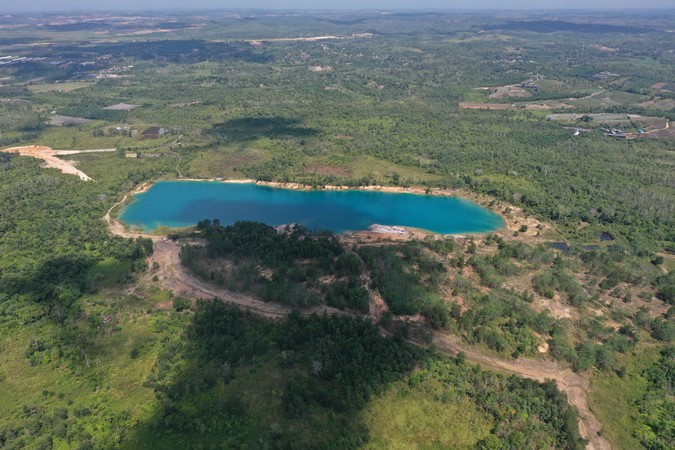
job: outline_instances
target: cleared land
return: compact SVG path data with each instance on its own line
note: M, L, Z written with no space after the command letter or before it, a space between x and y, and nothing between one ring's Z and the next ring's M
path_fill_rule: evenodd
M501 86L497 88L494 92L489 95L489 98L493 99L514 98L520 98L529 97L533 94L527 90L517 85L509 85L507 86Z
M47 122L49 125L58 126L64 126L79 125L89 123L93 120L81 118L66 116L57 115L53 115L49 117Z
M281 38L272 38L264 39L248 40L244 41L254 46L258 46L265 42L315 42L325 40L345 39L358 38L365 38L374 36L374 33L359 33L345 36L327 35L321 36L303 37ZM210 41L213 42L224 42L222 41Z
M508 104L494 103L466 102L460 102L458 106L462 109L468 109L491 110L506 110L511 108L511 105Z
M547 120L571 123L583 122L585 126L595 124L610 126L626 126L639 127L647 130L643 134L652 133L658 131L669 129L669 121L664 118L643 116L635 114L596 113L591 114L571 113L564 113L562 114L550 114L546 116ZM587 122L583 121L585 117L591 119Z
M586 116L590 118L595 122L608 123L629 122L634 119L639 119L643 116L632 114L624 114L602 113L587 114L579 113L566 113L562 114L550 114L546 117L548 120L559 121L574 121L579 120Z
M120 103L113 105L103 108L104 110L119 111L130 111L139 107L140 105L129 104L123 103Z
M48 147L34 145L34 146L15 147L2 150L2 152L9 153L17 153L23 156L28 156L44 160L46 168L54 168L59 170L64 173L76 175L84 181L89 181L93 179L74 166L71 161L64 161L56 156L70 155L82 153L90 153L113 152L117 149L74 150L54 150Z
M669 82L659 82L652 85L651 86L652 89L661 90L659 91L669 92L675 90L675 83Z
M96 83L92 82L64 82L66 83L37 84L28 86L29 90L34 93L57 92L69 92L91 86Z

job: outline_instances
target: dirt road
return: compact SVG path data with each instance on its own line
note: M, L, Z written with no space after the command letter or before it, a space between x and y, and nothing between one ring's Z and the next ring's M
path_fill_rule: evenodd
M232 304L256 314L271 319L282 319L291 313L295 308L281 304L265 302L246 295L219 288L204 282L191 274L180 264L180 244L165 238L158 238L154 237L154 253L149 259L150 267L156 261L159 265L159 269L147 275L150 276L157 275L162 286L178 295L196 299L209 299L218 298L223 301ZM345 314L345 312L325 306L302 308L302 314Z
M64 173L76 175L84 181L89 181L93 179L75 167L72 162L63 160L57 157L60 155L72 155L82 153L90 153L113 152L117 149L80 150L54 150L48 147L33 145L34 146L15 147L2 150L2 152L11 153L17 153L23 156L29 156L40 159L45 160L45 167L57 169Z
M127 231L121 222L111 217L111 212L118 206L124 203L130 194L127 194L122 200L111 207L103 218L112 234L127 238L145 237L153 240L153 255L147 260L151 268L156 261L160 267L156 270L147 274L145 282L149 282L150 278L157 276L161 286L177 295L184 296L193 299L209 299L218 298L225 302L230 303L264 317L271 319L283 319L295 309L289 306L273 303L268 303L243 294L237 293L208 284L192 275L180 262L180 256L181 244L164 237ZM303 308L302 314L346 314L345 312L326 306ZM139 189L145 190L145 186Z
M113 210L127 201L128 197L147 189L147 185L143 185L138 189L125 195L122 200L113 205L106 213L103 218L106 223L111 234L122 237L127 238L143 237L152 239L153 241L157 241L159 237L152 235L148 235L127 231L123 224L119 220L112 218L111 214Z
M516 360L508 361L487 355L462 343L459 337L436 333L433 342L440 349L447 353L456 354L462 352L466 354L467 360L493 370L517 375L542 382L549 378L556 382L559 389L568 395L569 402L579 410L579 426L580 434L589 441L587 448L591 450L611 450L611 444L599 435L602 425L589 409L587 395L590 388L590 383L589 379L573 372L569 369L564 368L553 362L521 357Z
M591 382L586 378L558 365L554 362L524 358L511 361L503 360L483 353L462 343L459 337L436 332L433 341L438 349L450 354L465 353L468 360L489 369L521 376L542 382L547 379L555 380L559 389L567 394L570 402L579 410L579 429L581 436L589 440L588 450L612 450L608 441L600 436L601 424L589 409L587 397ZM140 236L152 239L154 244L154 253L149 259L150 268L156 261L159 265L159 269L146 275L144 282L150 282L150 278L156 275L161 286L179 295L191 298L204 299L217 298L269 319L281 320L295 308L273 303L267 303L246 295L236 293L215 287L196 278L180 264L180 244L163 237L133 233L126 230L122 224L111 216L111 210L125 202L129 194L122 200L111 208L104 217L111 233L119 236L135 238ZM335 314L345 314L345 312L332 308L323 306L303 309L302 314L320 313ZM371 307L371 313L376 312Z
M670 121L671 120L667 119L666 120L664 128L657 129L653 130L644 131L643 133L632 133L627 137L632 138L637 138L641 136L667 131L670 127Z

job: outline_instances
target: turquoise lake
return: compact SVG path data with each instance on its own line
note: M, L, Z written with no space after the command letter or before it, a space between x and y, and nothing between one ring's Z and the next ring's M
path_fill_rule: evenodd
M219 219L222 225L227 225L242 220L262 222L274 226L284 224L297 223L314 230L329 230L337 233L366 230L373 224L404 226L424 229L442 234L479 233L493 231L505 226L500 216L474 203L460 198L357 190L339 191L317 190L302 191L262 186L251 183L228 183L209 181L160 181L145 192L135 195L135 201L125 207L119 218L129 225L142 228L146 232L151 232L162 226L173 228L191 226L204 219Z

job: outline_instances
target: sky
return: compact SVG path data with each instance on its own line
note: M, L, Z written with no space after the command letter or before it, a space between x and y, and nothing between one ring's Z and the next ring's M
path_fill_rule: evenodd
M674 8L675 4L674 0L641 0L637 3L633 0L280 0L74 0L0 0L0 12L29 11L60 11L80 9L93 10L122 10L126 9L143 10L154 9L158 10L181 9L237 9L250 8L273 9L423 9L427 8L442 9L550 9L645 8Z

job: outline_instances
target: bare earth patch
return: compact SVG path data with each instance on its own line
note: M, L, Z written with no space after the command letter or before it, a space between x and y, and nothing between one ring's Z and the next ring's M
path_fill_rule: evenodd
M649 86L653 89L660 90L660 91L669 92L673 90L675 90L675 83L663 82L659 82Z
M114 105L103 108L104 110L123 111L130 111L139 107L139 105L128 104L124 103L119 103Z
M494 99L513 98L511 97L520 98L530 97L531 93L527 90L519 86L515 85L509 85L497 87L495 91L489 95L489 98Z
M605 52L611 53L619 51L617 50L619 49L601 45L591 45L590 47L594 48L600 51Z
M66 116L57 115L53 115L49 117L47 122L49 125L58 126L66 126L86 124L92 122L92 120L82 118Z
M572 318L574 310L571 306L565 304L560 297L560 295L557 291L553 299L549 299L541 297L538 297L533 304L535 310L541 311L546 309L554 319L563 319Z
M358 38L368 38L375 35L372 33L359 33L346 36L338 36L330 35L307 37L279 38L274 38L251 40L244 41L255 47L259 47L266 42L315 42L323 40L345 39ZM224 42L226 41L215 41L209 42Z
M650 137L657 138L675 139L675 127L671 126L670 120L666 120L664 128L647 130L647 131L641 134L631 134L627 136L629 139L640 138L646 138Z
M506 104L496 103L491 103L469 102L460 102L458 106L462 109L473 109L496 110L505 110L510 108L510 105Z
M669 99L654 99L656 100L651 100L636 104L636 106L647 108L654 108L659 109L665 111L669 111L675 109L675 100Z
M309 68L309 70L315 73L331 73L334 69L330 66L326 65L321 65L319 66L313 66Z
M525 109L528 110L547 110L554 109L550 106L545 104L528 104Z
M65 161L56 156L63 155L71 155L81 153L90 153L113 152L117 149L79 150L54 150L48 147L35 145L33 146L16 147L0 150L6 153L17 153L23 156L28 156L44 160L44 166L48 168L55 168L64 173L76 175L85 182L93 179L78 169L74 165L74 161Z

